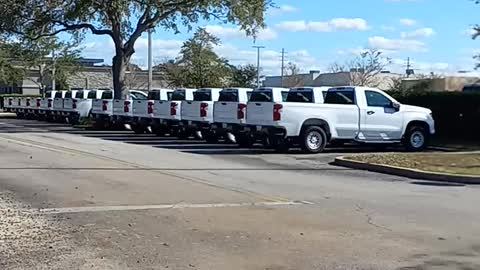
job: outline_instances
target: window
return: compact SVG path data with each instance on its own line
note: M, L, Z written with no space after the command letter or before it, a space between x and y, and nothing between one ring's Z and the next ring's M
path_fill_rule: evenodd
M156 90L151 90L153 91L148 92L148 99L151 100L160 100L160 91Z
M104 91L102 94L101 100L102 99L113 99L113 92L111 91Z
M96 94L98 93L94 90L90 91L89 90L87 98L90 99L96 99Z
M253 91L250 97L249 101L254 102L271 102L273 101L272 92L271 90L256 90L258 91Z
M147 99L147 95L142 92L130 92L130 97L134 100L145 100Z
M219 101L224 102L238 102L238 91L236 90L223 90L225 91L221 91L219 95Z
M172 95L171 100L177 101L181 101L186 100L186 91L184 90L175 90Z
M62 98L62 92L56 92L55 94L55 98Z
M326 95L324 104L330 104L349 105L354 105L355 103L355 92L352 90L329 90Z
M167 92L167 99L168 101L172 100L172 98L173 92Z
M193 93L194 99L194 101L212 101L212 99L211 90L201 90Z
M49 98L52 97L52 91L48 91L45 93L45 97Z
M294 90L289 92L286 101L288 102L307 103L314 103L313 96L313 91L311 90Z
M84 93L84 91L77 91L75 97L75 98L79 99L83 99Z
M71 91L67 91L69 92L65 93L65 98L72 98L72 92Z
M367 102L367 105L370 107L392 107L392 101L380 93L373 91L365 91L366 98Z
M247 91L247 101L249 101L252 94L252 91Z
M282 102L285 102L287 99L289 91L283 91L281 92L282 98Z

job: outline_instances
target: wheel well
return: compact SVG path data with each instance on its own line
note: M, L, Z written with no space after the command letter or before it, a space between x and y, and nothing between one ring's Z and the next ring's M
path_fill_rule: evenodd
M312 126L317 126L323 128L327 136L328 141L330 140L331 136L330 128L328 122L322 119L308 119L302 124L301 133L302 135L303 133L307 127Z
M429 125L426 122L422 121L414 120L416 121L413 121L409 122L405 131L408 131L411 127L415 126L419 126L424 128L427 132L429 135L430 133Z

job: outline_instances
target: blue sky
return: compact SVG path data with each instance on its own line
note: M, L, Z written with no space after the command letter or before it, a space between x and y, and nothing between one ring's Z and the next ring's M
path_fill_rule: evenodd
M264 74L269 75L280 74L280 53L283 47L287 51L286 60L295 63L305 71L314 69L327 72L329 64L336 62L343 63L365 49L370 48L382 50L393 62L389 69L396 72L403 72L407 57L411 57L413 66L419 74L432 72L450 74L462 70L473 70L475 63L471 56L480 51L480 40L472 40L470 35L473 25L480 22L477 15L480 10L480 5L476 5L470 0L346 0L342 1L312 0L277 0L275 9L271 9L266 15L267 28L260 32L256 44L266 46L262 53L261 61ZM198 23L220 38L223 44L214 50L235 64L256 63L256 53L252 47L253 39L246 36L233 25L221 25L214 21ZM184 31L177 35L158 28L154 36L154 58L156 63L176 57L182 42L193 34ZM113 46L108 38L89 35L84 43L85 48L84 56L104 58L106 63L110 63L113 52ZM147 51L147 41L145 35L138 42L133 62L146 67Z

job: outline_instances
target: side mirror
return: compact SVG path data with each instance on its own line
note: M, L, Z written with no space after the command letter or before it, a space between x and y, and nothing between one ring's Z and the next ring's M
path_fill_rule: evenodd
M396 102L395 101L392 105L393 108L397 111L399 111L401 106L401 104Z

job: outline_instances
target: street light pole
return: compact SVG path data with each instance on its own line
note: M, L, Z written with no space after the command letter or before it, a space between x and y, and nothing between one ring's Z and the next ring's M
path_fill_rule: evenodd
M148 32L148 91L150 92L152 89L153 78L152 63L152 29L149 29Z
M260 50L266 47L264 46L252 46L252 47L257 49L257 88L261 87L260 86Z

